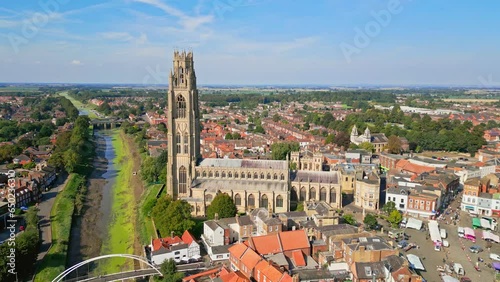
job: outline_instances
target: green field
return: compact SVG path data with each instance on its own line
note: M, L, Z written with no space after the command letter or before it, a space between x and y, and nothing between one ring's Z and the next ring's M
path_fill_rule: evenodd
M51 210L51 220L52 244L49 250L45 256L38 270L34 282L38 281L42 282L51 281L66 268L67 254L69 243L76 196L78 193L79 186L85 184L85 177L79 174L71 174L65 188L59 192Z
M89 113L88 114L89 118L94 119L98 119L98 117L94 112L95 106L94 105L84 104L81 102L75 99L68 94L68 92L62 92L58 94L66 98L71 101L72 104L79 110L84 110Z
M120 130L114 130L112 143L115 150L116 156L113 162L118 174L112 192L113 202L111 210L111 215L112 221L108 230L108 237L104 240L101 252L103 254L133 254L135 237L135 230L134 221L136 209L136 203L134 197L134 188L131 184L131 180L133 168L133 160L129 155L130 149L125 139L124 133ZM122 271L133 270L133 265L130 260L120 259L107 260L100 265L98 271L102 273L112 273Z

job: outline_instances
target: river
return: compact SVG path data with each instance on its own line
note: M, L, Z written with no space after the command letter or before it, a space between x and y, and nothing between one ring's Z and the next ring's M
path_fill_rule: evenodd
M93 162L94 170L88 180L87 186L88 188L84 203L84 207L80 216L75 218L71 232L71 240L68 255L70 266L92 257L98 257L101 253L102 243L108 235L108 228L111 222L112 190L117 174L113 161L115 157L115 150L112 144L112 140L111 131L95 131L96 153L96 157ZM79 270L79 275L83 274L84 270ZM92 270L92 265L89 269Z

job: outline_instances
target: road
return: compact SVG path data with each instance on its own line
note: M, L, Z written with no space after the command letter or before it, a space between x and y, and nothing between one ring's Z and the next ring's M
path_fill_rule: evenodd
M52 240L50 218L50 213L56 197L59 191L63 189L67 182L68 178L66 174L62 174L58 176L53 188L48 191L43 193L42 202L38 205L39 211L38 213L40 221L39 221L41 236L41 240L42 240L38 257L37 264L41 262L44 257L49 249L51 245Z

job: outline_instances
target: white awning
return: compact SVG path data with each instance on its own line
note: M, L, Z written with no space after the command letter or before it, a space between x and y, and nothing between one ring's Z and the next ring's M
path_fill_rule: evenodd
M447 275L443 275L442 278L443 281L446 282L459 282L459 280L451 276Z
M189 260L189 258L187 257L183 257L181 260L185 262L188 262Z
M406 228L410 228L418 230L420 230L422 227L423 222L420 220L413 218L409 218L409 219L406 225Z
M413 254L408 254L407 256L408 262L409 260L410 265L413 269L424 270L425 270L425 268L421 261L419 257Z
M483 239L487 240L491 240L497 243L500 243L500 238L499 236L492 233L488 231L484 230L483 229L482 234Z
M195 255L191 258L193 259L197 259L195 260L201 259L201 256L199 255Z

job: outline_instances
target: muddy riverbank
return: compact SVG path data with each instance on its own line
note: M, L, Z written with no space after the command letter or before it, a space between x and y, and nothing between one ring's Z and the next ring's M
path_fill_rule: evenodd
M87 185L88 188L81 215L74 218L71 234L71 242L68 255L69 261L69 265L73 265L86 259L98 256L101 254L102 241L107 237L107 231L110 219L110 208L112 203L111 190L113 186L116 175L113 164L113 160L115 155L110 134L106 132L97 132L95 137L96 147L96 156L93 163L94 169L88 180ZM78 271L82 274L88 269L83 269Z

